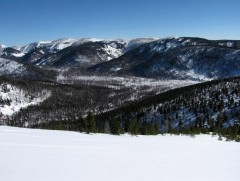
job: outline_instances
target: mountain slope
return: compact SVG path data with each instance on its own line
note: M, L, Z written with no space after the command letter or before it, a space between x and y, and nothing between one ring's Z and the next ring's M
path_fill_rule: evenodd
M69 128L77 130L74 126L75 122L80 115L86 116L89 111L91 111L97 114L111 110L124 105L127 105L131 102L142 99L173 88L195 83L197 82L181 81L174 81L170 82L147 79L130 78L120 77L90 77L84 76L74 82L66 80L58 81L62 83L57 83L53 81L48 81L40 79L44 81L29 80L25 79L24 80L8 79L0 77L0 85L5 84L14 87L18 87L31 95L32 92L35 96L35 92L51 92L51 96L46 99L40 95L41 100L45 100L42 104L27 106L17 112L15 111L5 122L5 124L17 126L24 126L28 125L30 127L36 125L39 123L49 123L55 121L61 124L61 121L72 124ZM22 97L16 90L15 94L16 99L21 100L21 99L28 100L29 98L28 94L23 94L27 97ZM6 102L3 106L7 106Z
M108 42L98 41L96 42L86 42L79 45L69 47L55 53L49 54L41 58L34 62L35 65L40 66L61 67L77 67L84 68L89 67L96 64L108 61L119 56L123 53L122 51L124 44L125 43L114 41Z
M50 80L55 79L56 74L57 75L55 71L49 70L45 70L28 64L24 64L20 62L3 58L0 58L0 76L4 76L9 77L16 79L29 79L42 80L46 79Z
M65 48L72 45L74 43L78 41L78 40L73 39L69 39L65 38L66 39L60 39L51 41L43 42L37 42L29 44L19 48L20 51L25 54L35 49L36 48L42 48L48 51L49 52L56 52Z
M46 42L37 42L21 47L6 47L2 46L0 54L2 58L14 60L32 65L47 70L68 70L73 74L79 75L88 73L92 74L115 75L122 76L129 75L143 77L162 79L203 80L207 80L226 77L236 76L240 75L240 41L234 40L210 40L199 38L182 37L178 38L166 38L162 39L146 38L142 38L127 40L122 39L108 40L88 38L84 39L62 39Z
M0 43L0 55L1 57L3 50L7 47L5 45L1 45Z
M0 124L3 124L5 119L8 117L24 108L25 108L31 105L36 105L40 103L50 97L51 93L50 91L42 90L28 91L30 90L22 89L21 87L12 85L4 82L1 82L0 87Z
M99 123L110 121L112 117L116 117L121 124L124 130L128 132L131 123L135 121L141 129L138 130L137 134L146 134L150 126L154 125L154 129L158 129L162 132L186 133L191 134L202 132L216 132L220 134L226 135L231 139L235 139L240 140L240 83L240 77L235 78L232 78L212 81L171 90L141 101L136 102L125 107L120 108L97 116ZM105 129L103 125L102 129Z
M99 64L90 68L89 71L95 73L129 74L144 77L158 78L165 79L183 79L204 80L221 77L240 75L240 45L239 47L240 41L213 41L197 38L169 38L155 41L141 45L134 49L117 58L105 63Z
M2 58L10 59L15 60L20 60L25 54L20 51L15 49L11 47L5 47L2 52L1 55Z
M118 57L122 55L122 54L135 48L142 44L150 42L156 40L151 38L143 38L128 40L120 39L112 40L108 40L89 38L85 38L81 39L61 39L45 42L35 42L22 47L7 47L9 50L5 52L3 57L6 58L13 59L38 66L61 68L73 67L78 67L82 69L100 63L105 62Z

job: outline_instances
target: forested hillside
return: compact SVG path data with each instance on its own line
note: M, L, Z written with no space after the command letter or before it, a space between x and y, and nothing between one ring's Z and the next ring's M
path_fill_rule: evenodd
M194 135L200 133L207 133L212 132L220 135L221 136L225 136L229 139L239 140L240 128L239 130L240 120L240 80L239 76L234 78L216 80L171 90L149 98L131 104L105 113L99 114L94 117L92 113L89 113L85 120L81 117L71 122L50 122L47 124L34 125L37 127L57 129L70 129L88 132L103 132L117 134L128 132L132 134L148 134L171 133L179 134L181 133Z
M69 122L77 120L81 116L85 117L89 111L95 114L99 114L128 104L136 100L142 99L156 94L158 92L162 92L169 89L185 85L191 84L194 82L183 82L179 81L167 82L162 82L151 80L128 78L115 78L109 79L93 77L81 77L84 79L76 80L76 84L68 84L65 82L72 82L67 80L61 81L62 83L47 81L19 80L0 77L0 111L1 115L0 124L4 124L23 127L29 127L41 123L47 123L55 121L64 121ZM36 102L34 98L41 100ZM7 114L7 112L11 112L11 114Z
M117 118L124 131L129 131L138 134L147 134L152 133L152 134L169 132L170 133L185 133L189 134L213 132L229 136L229 138L239 138L239 134L240 112L240 77L227 79L217 80L171 90L166 92L122 108L103 114L97 116L97 119L100 123L108 118Z
M0 94L1 106L1 124L4 124L23 127L32 127L54 129L62 129L86 132L102 132L116 134L127 132L134 134L182 133L191 134L211 132L226 136L230 139L239 140L240 110L240 77L233 77L235 78L221 79L197 84L180 88L173 89L159 94L155 96L151 96L152 92L143 92L143 98L140 93L136 95L136 92L141 92L140 88L134 91L131 87L123 87L119 89L115 87L101 87L94 85L65 85L58 83L47 81L24 81L1 78ZM137 96L133 99L133 95Z

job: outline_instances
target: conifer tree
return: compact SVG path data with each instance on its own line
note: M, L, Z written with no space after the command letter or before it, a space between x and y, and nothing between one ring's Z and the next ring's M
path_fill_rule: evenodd
M217 116L217 118L216 129L219 134L222 130L221 130L223 122L223 117L222 113L219 113Z
M96 121L95 120L92 112L89 112L87 116L87 133L93 132L94 133L98 132L97 131L96 125Z
M129 127L128 128L128 132L132 134L132 135L136 135L140 133L140 126L137 120L135 119L133 119L130 123Z
M117 135L120 133L120 126L119 121L115 118L117 117L111 117L110 122L110 129L112 134Z

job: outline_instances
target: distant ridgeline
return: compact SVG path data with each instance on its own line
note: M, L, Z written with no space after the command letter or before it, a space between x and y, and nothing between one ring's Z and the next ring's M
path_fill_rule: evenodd
M33 126L38 128L59 129L74 130L84 132L96 132L118 134L128 132L134 135L141 134L145 135L162 133L185 134L195 135L201 133L209 133L218 134L220 139L223 136L230 140L240 141L240 131L239 127L240 123L240 77L236 77L230 78L216 80L202 83L180 88L174 89L146 99L135 102L127 106L103 113L94 116L90 111L88 115L84 120L80 115L76 120L60 121L55 121L41 124L37 124Z
M59 75L73 76L85 74L104 75L113 75L124 76L128 75L142 77L163 79L198 80L205 80L237 76L240 76L240 40L209 40L201 38L191 37L173 37L171 38L156 39L150 38L141 38L129 40L120 39L112 40L82 39L75 40L73 39L61 39L48 42L37 42L21 47L12 47L0 46L0 75L7 75L15 78L53 80Z

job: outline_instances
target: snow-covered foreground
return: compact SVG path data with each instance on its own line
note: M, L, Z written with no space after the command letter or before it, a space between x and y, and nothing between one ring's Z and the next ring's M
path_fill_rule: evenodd
M240 143L220 141L207 135L201 135L194 138L183 136L172 136L168 135L164 136L143 136L133 137L129 135L116 136L99 134L91 135L83 134L75 132L53 131L26 129L0 126L0 153L1 157L0 164L0 181L57 181L116 181L128 181L140 180L149 181L153 180L168 181L189 181L196 180L206 181L210 180L227 181L239 181Z

